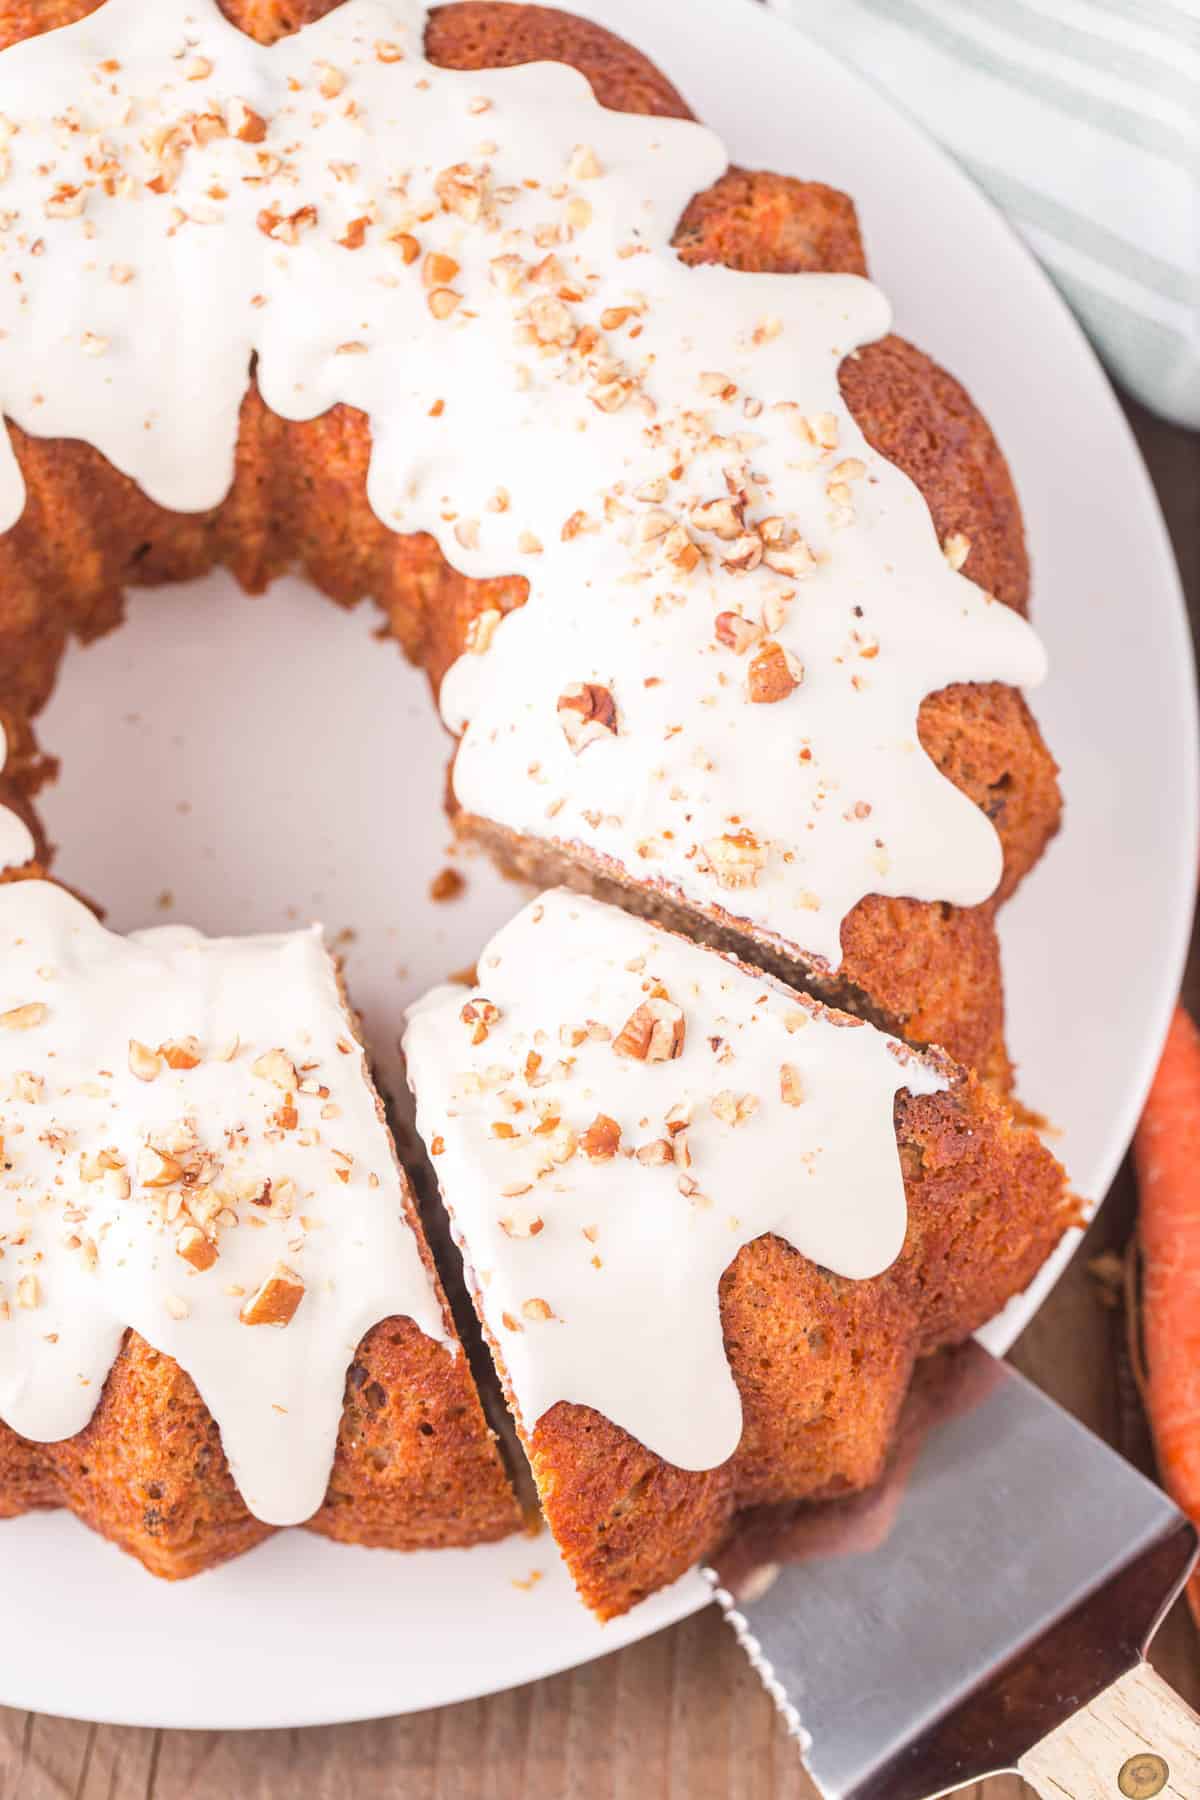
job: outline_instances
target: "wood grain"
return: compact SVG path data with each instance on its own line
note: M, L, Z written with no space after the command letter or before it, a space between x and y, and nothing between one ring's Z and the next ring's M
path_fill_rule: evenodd
M0 1709L0 1800L383 1800L634 1800L811 1800L812 1790L767 1698L723 1624L709 1613L588 1667L522 1689L432 1713L330 1729L237 1734L158 1732L91 1726ZM1012 1354L1017 1366L1146 1470L1151 1468L1149 1446L1124 1361L1119 1315L1105 1308L1086 1265L1100 1250L1125 1246L1136 1200L1127 1166L1071 1268ZM1163 504L1187 589L1194 630L1200 618L1200 437L1169 427L1131 404L1127 409ZM1193 1706L1200 1706L1200 1642L1182 1605L1165 1624L1155 1646L1154 1664ZM1031 1793L1017 1778L1003 1777L970 1789L969 1800L1020 1800ZM1186 992L1200 1009L1200 946L1194 942ZM19 1655L19 1629L9 1620L3 1655Z
M1200 1789L1200 1719L1154 1669L1144 1662L1123 1676L1021 1758L1019 1769L1043 1800L1089 1800L1093 1794L1111 1795L1117 1775L1128 1765L1157 1764L1146 1772L1163 1800L1194 1800Z

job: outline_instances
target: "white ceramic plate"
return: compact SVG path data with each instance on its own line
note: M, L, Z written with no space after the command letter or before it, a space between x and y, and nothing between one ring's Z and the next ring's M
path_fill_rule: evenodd
M1017 471L1037 566L1037 616L1056 668L1036 707L1063 766L1069 813L1061 840L1004 917L1012 1034L1025 1094L1054 1120L1079 1192L1102 1196L1128 1142L1177 989L1196 876L1196 722L1190 647L1172 559L1145 471L1109 389L1076 328L1027 254L973 187L874 91L749 0L581 0L577 7L639 44L668 72L741 162L822 178L858 197L876 275L894 299L898 326L964 378L991 419ZM395 1044L405 1001L449 970L471 963L484 936L515 909L517 893L475 862L462 900L436 907L426 899L449 836L439 806L446 744L421 683L392 648L372 643L369 611L343 616L291 581L251 606L217 577L193 588L137 597L124 632L69 656L42 737L65 765L44 806L63 877L104 900L118 929L174 917L216 932L269 929L317 915L333 934L348 928L347 969L386 1082L397 1083ZM472 1551L403 1556L335 1547L300 1531L282 1535L229 1567L175 1588L160 1583L62 1514L0 1526L0 1594L21 1629L0 1648L0 1703L104 1721L205 1728L304 1726L433 1706L542 1676L624 1645L700 1607L708 1589L693 1575L621 1622L602 1628L581 1610L546 1537ZM1063 1263L1061 1256L985 1336L1002 1350L1031 1315Z

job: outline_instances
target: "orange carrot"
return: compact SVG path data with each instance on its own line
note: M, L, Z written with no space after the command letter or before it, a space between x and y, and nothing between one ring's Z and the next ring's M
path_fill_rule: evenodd
M1164 1485L1180 1507L1200 1525L1200 1032L1181 1006L1172 1019L1161 1061L1134 1141L1140 1196L1139 1236L1142 1259L1142 1304L1147 1406ZM1188 1591L1193 1613L1200 1624L1200 1576L1194 1577Z

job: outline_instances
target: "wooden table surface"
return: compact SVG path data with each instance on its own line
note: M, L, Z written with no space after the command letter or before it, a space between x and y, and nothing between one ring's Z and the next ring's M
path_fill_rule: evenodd
M435 1712L347 1727L243 1734L160 1732L92 1726L0 1709L0 1800L356 1800L395 1795L400 1800L790 1800L805 1800L813 1794L770 1703L723 1623L711 1611L590 1666L518 1690ZM1147 1469L1148 1447L1123 1360L1121 1316L1102 1305L1087 1263L1101 1250L1126 1244L1135 1202L1131 1177L1125 1169L1068 1273L1014 1350L1013 1361L1048 1392ZM1200 625L1200 439L1129 408L1164 507L1186 584L1194 627ZM1160 1632L1153 1660L1194 1705L1200 1705L1200 1641L1181 1606ZM1016 1779L1000 1778L970 1790L971 1800L1015 1800L1029 1791ZM1200 943L1194 944L1187 992L1200 1008ZM6 1654L19 1654L19 1621L5 1621Z

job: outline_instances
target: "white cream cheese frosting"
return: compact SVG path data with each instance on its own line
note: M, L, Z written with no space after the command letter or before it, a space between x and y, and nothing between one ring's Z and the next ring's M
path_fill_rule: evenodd
M32 835L23 820L11 809L0 806L0 868L18 867L28 862L34 857L36 848ZM0 723L0 773L5 768L7 757L7 737L2 723Z
M412 1009L403 1045L422 1134L527 1433L558 1400L591 1405L677 1467L703 1470L727 1460L741 1437L741 1406L724 1351L718 1301L719 1278L742 1246L769 1232L844 1277L869 1278L889 1267L904 1243L907 1210L892 1115L898 1089L927 1094L947 1086L940 1069L876 1030L799 998L782 984L601 903L556 889L532 903L494 937L480 959L478 989L436 989Z
M889 328L886 300L860 278L685 269L669 246L682 207L727 166L719 139L696 124L605 111L577 72L556 64L464 73L434 68L422 55L425 10L413 0L352 0L268 50L231 27L212 0L110 0L88 18L0 55L0 408L31 433L85 439L169 508L207 509L227 493L252 356L266 404L295 420L347 401L370 417L370 502L397 532L432 531L449 561L472 577L520 572L531 584L524 609L484 616L443 686L444 717L463 737L453 777L460 804L518 831L580 844L703 905L716 904L819 963L838 964L842 918L868 892L977 903L995 888L1002 860L992 824L937 771L917 742L917 707L951 681L1037 682L1045 659L1030 628L955 572L969 546L938 543L917 488L867 446L838 393L838 362ZM7 445L0 456L0 527L22 511L20 471Z
M403 1178L318 928L273 936L213 940L175 926L116 937L70 894L48 883L21 881L0 888L0 1418L26 1438L50 1442L75 1434L91 1417L127 1326L189 1373L218 1425L234 1478L251 1513L275 1525L299 1524L321 1506L330 1473L348 1368L362 1335L383 1318L405 1314L452 1352L439 1300L408 1219Z

